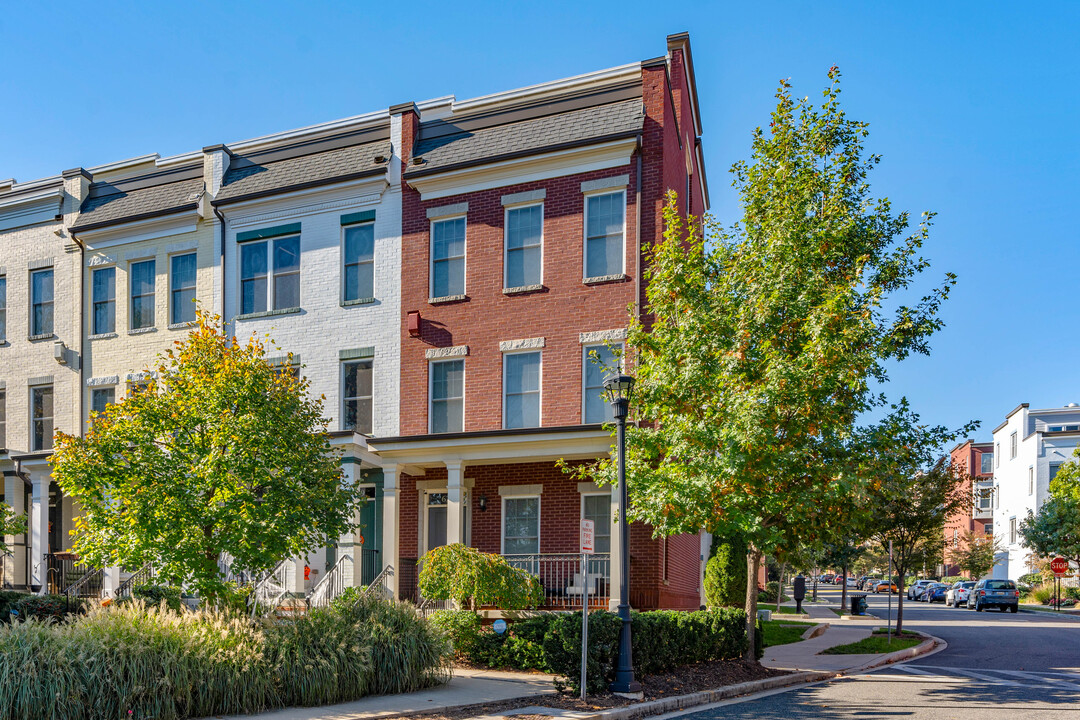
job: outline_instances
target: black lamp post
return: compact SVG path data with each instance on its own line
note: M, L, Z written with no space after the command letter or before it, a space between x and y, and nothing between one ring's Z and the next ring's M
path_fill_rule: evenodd
M625 473L625 424L635 378L617 372L605 378L604 386L607 399L612 407L617 426L617 452L619 492L619 506L618 515L621 526L619 537L620 561L620 598L618 613L622 623L620 635L620 642L614 682L610 686L611 691L617 695L638 698L642 696L641 685L635 680L632 659L632 646L630 608L628 603L629 583L629 524L626 518L628 503Z

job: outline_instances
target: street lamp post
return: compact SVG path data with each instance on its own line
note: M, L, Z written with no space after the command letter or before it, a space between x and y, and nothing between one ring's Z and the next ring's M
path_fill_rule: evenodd
M616 667L615 679L610 688L615 695L638 699L642 697L641 685L635 680L632 659L632 645L630 607L628 602L629 588L629 524L627 520L628 499L625 472L625 424L635 378L619 373L605 377L604 387L607 399L612 407L617 427L617 464L619 488L618 521L622 524L619 535L620 565L620 596L618 611L621 622L619 652Z

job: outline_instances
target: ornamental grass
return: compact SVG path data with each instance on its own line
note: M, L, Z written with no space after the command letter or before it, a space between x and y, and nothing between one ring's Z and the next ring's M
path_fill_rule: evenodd
M154 608L138 602L93 610L64 624L32 619L0 628L0 717L13 720L83 720L107 718L126 720L164 720L255 712L296 705L317 705L346 701L374 693L411 691L447 680L449 652L444 634L429 627L410 607L367 598L354 597L296 619L253 621L239 614L212 610L177 613L163 605ZM392 643L387 641L391 633L399 633Z

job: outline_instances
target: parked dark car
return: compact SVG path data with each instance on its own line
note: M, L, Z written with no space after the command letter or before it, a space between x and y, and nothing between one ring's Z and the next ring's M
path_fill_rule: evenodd
M930 582L919 589L914 593L914 600L923 602L927 601L928 596L931 590L942 583Z
M1018 612L1019 591L1013 581L1005 579L984 579L978 581L968 594L967 608L974 608L977 612L989 607L997 607L1003 612L1008 610L1014 613Z
M936 583L929 586L925 592L924 590L923 599L928 603L941 602L946 604L946 596L949 589L948 585L940 583Z

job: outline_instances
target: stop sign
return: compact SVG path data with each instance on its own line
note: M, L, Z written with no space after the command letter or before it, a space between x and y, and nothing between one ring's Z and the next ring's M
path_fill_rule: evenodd
M1053 573L1057 576L1064 576L1068 571L1068 564L1067 560L1061 557L1056 557L1051 560L1050 567Z

